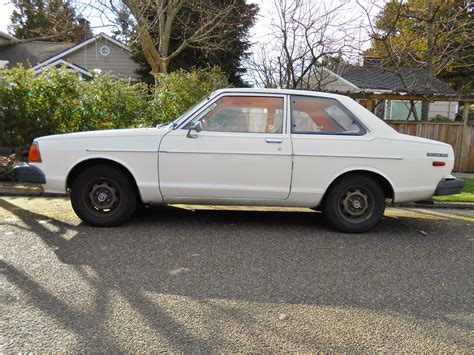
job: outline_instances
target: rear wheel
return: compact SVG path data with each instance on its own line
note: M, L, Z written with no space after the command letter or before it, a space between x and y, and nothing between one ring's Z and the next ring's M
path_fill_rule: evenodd
M343 232L356 233L362 233L369 230L379 223L383 215L385 208L385 196L381 187L372 179L366 176L358 175L351 175L343 178L335 183L328 191L323 206L323 211L326 218L333 227Z
M73 181L71 187L71 203L74 210L81 219L89 225L103 227L109 227L119 225L123 223L129 219L135 210L137 203L137 198L134 185L129 176L119 168L109 165L96 166L89 167L80 173Z

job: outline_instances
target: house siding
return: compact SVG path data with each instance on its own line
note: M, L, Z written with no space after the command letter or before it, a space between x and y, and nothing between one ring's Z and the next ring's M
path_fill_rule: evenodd
M359 91L353 87L342 80L338 77L334 75L330 74L325 74L326 76L322 78L321 82L321 86L325 91L337 93L345 93Z
M141 67L131 58L131 53L112 42L104 38L100 38L100 39L64 57L64 59L85 68L90 71L95 69L99 69L105 72L109 72L118 75L135 79L139 79L139 75L135 71ZM105 45L111 50L108 56L101 55L99 49Z
M428 118L434 118L438 115L440 115L448 118L453 121L458 110L458 103L456 102L442 101L435 101L437 102L430 103L429 113L428 114Z
M434 119L438 115L449 118L450 120L454 120L458 109L458 102L440 101L431 102L429 108L428 115L428 119ZM393 117L392 111L392 107L391 102L400 102L400 100L389 100L389 105L388 103L386 118L400 120L406 120L406 117L401 118L399 117ZM419 108L418 112L418 116L421 116L421 101L414 101L418 104ZM413 121L413 118L409 119Z
M311 86L316 88L320 87L324 91L335 93L345 93L358 91L358 90L343 80L338 76L328 70L324 70L316 75L318 75L318 77L311 76L310 82Z

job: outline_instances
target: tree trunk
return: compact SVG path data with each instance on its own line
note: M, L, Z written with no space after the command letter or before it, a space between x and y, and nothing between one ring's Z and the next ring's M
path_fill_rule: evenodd
M416 104L414 100L410 100L410 108L408 113L407 120L409 120L411 114L413 113L413 117L415 121L417 121L419 120L418 115L416 111Z
M430 105L429 101L425 100L423 100L422 103L421 121L426 121L428 120L429 108Z
M433 7L433 0L428 0L428 12L427 35L427 41L426 60L424 94L430 97L432 94L433 70L434 41L433 24L434 20ZM428 121L429 107L429 100L423 99L422 106L421 121Z
M161 70L161 64L162 60L159 53L154 44L153 38L151 36L149 30L148 25L143 16L140 10L140 2L133 0L123 0L123 2L128 8L137 20L138 36L142 45L144 55L147 62L151 68L151 72L155 79L155 84L157 84L157 75Z

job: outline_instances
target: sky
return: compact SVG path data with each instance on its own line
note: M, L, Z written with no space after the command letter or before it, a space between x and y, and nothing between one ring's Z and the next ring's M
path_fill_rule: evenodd
M270 30L271 20L274 15L272 10L273 6L273 0L253 0L250 2L255 3L259 6L260 10L258 17L258 21L251 31L252 39L254 41L262 40L269 31ZM10 17L14 8L10 0L0 0L0 31L7 32L7 27L10 22ZM99 15L92 12L84 15L91 23L92 27L95 27L94 33L102 32L110 32L110 30L103 26L103 22ZM317 2L324 1L327 3L333 3L339 0L309 0ZM379 0L378 2L382 4L385 0ZM367 0L362 0L362 3L369 1Z
M0 31L7 32L7 27L10 22L10 16L13 10L13 6L10 1L6 0L0 0Z
M271 30L271 26L272 20L275 16L274 9L274 0L247 0L258 5L260 9L256 25L252 28L250 38L251 42L257 44L260 42L265 42ZM90 21L94 33L104 32L111 35L111 29L106 26L104 28L104 18L98 13L93 11L89 11L86 13L82 13L84 17ZM10 17L14 8L10 0L0 0L0 31L8 32L7 28L10 22ZM353 7L351 2L347 16L354 16L359 9L361 19L365 19L365 16L357 5L355 0L351 0L354 5ZM332 5L344 0L308 0L315 4L319 4L322 2ZM386 0L375 0L378 6L382 6ZM374 0L358 0L362 3L366 3ZM365 35L361 34L362 38Z

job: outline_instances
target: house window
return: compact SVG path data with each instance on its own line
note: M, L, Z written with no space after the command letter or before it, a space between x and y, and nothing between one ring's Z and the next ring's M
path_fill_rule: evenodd
M421 115L421 105L422 107L421 101L414 101L414 109L410 113L411 105L409 100L391 100L390 103L390 115L388 116L390 120L414 120L417 118L420 119ZM416 118L415 116L414 111L416 112Z
M102 56L108 56L110 53L110 49L109 47L104 45L105 46L100 47L99 51Z

